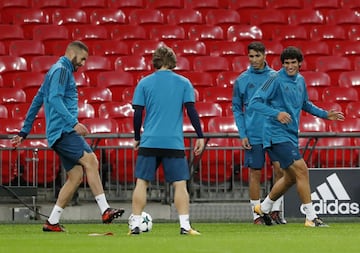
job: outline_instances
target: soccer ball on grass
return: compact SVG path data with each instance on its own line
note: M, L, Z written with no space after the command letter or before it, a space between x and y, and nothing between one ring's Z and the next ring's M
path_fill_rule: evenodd
M141 223L139 228L141 232L147 232L151 231L153 224L152 218L150 214L146 212L142 212L141 215ZM128 220L128 224L130 229L131 229L131 223L133 218L133 214L132 216L131 214Z

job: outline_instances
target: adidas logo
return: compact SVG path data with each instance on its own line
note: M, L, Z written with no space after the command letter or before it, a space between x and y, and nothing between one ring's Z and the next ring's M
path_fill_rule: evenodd
M314 209L317 214L331 214L329 215L344 214L355 215L360 213L359 203L355 202L351 202L351 199L349 195L335 172L326 178L327 182L324 183L316 187L316 191L311 194L311 198L313 202ZM303 207L301 207L301 213L305 214Z

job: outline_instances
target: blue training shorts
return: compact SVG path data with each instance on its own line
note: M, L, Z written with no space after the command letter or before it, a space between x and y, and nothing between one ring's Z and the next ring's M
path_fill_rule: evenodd
M263 148L262 144L255 144L257 145L252 145L252 149L248 150L249 149L245 149L244 162L244 166L253 169L261 170L264 166L265 160L265 151Z
M294 161L302 159L302 157L299 151L298 147L296 147L293 143L289 142L285 142L281 143L273 144L269 147L265 149L268 153L272 161L279 161L282 169L287 169L290 165L294 163Z
M52 148L59 156L62 163L66 171L70 170L76 165L80 165L78 161L80 160L84 153L84 151L88 153L92 153L93 152L89 145L82 136L73 131L69 133L63 133L59 139L55 143Z
M155 179L156 172L161 162L162 163L166 182L171 183L177 181L187 180L190 178L189 169L186 158L169 157L151 156L146 156L138 155L137 158L135 170L135 177L148 181L154 181Z

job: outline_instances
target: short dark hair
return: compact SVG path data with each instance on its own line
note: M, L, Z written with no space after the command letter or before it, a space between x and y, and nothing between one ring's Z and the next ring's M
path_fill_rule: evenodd
M70 43L69 44L67 48L69 49L70 48L75 48L86 51L88 54L89 50L88 48L83 42L79 41L73 41Z
M170 48L166 46L162 46L158 48L157 48L154 53L153 55L152 62L155 69L159 69L162 67L166 67L169 69L174 69L176 66L176 56L173 50Z
M248 53L251 50L253 50L257 52L259 52L263 54L265 54L265 45L263 43L259 42L251 42L248 46Z
M303 55L300 49L296 47L292 46L288 46L290 47L285 48L281 54L280 58L282 63L283 64L286 59L297 59L300 64L303 60Z

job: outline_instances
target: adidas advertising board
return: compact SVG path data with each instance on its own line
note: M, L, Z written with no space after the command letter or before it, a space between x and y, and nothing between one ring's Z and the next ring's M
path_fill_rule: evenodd
M320 169L309 169L311 192L311 196L315 211L319 216L323 217L330 216L355 217L360 215L360 185L359 181L360 177L360 169L351 168L335 169L326 169L322 168ZM296 186L294 186L284 195L284 212L286 217L304 217L305 213L303 209L296 190Z

